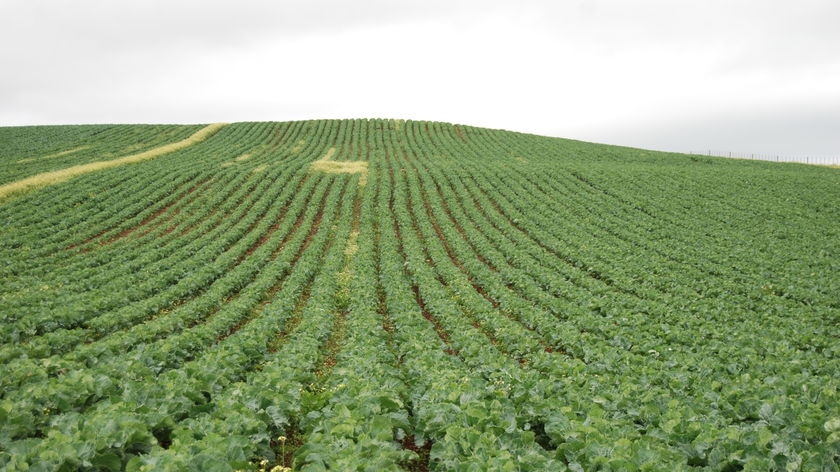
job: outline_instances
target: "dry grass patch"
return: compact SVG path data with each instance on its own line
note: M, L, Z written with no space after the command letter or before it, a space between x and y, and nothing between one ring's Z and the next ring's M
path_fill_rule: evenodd
M306 140L300 138L290 152L294 154L299 152L304 146L306 144Z
M247 160L251 158L252 157L254 153L252 152L248 152L250 153L246 153L234 158L233 160L225 162L221 164L221 167L228 167L234 165L238 162L242 162Z
M345 256L350 257L354 256L358 251L358 242L359 230L354 230L350 233L344 252Z
M355 228L350 234L343 252L345 257L345 263L343 269L336 274L339 289L336 295L337 303L341 311L346 312L350 304L351 296L351 283L354 274L352 268L352 261L355 255L358 251L358 241L359 231Z
M349 174L362 173L366 173L368 168L368 163L364 161L348 161L344 162L328 161L315 161L311 166L312 170L330 173L344 173Z
M325 155L320 158L319 161L330 161L334 156L336 152L336 148L334 146L329 148Z
M360 174L359 184L363 186L366 184L368 167L368 162L364 161L331 161L336 152L336 147L331 147L323 157L318 160L313 162L310 167L311 171L339 174Z
M153 159L185 148L203 141L211 136L227 124L217 123L205 127L183 140L165 145L139 153L107 161L100 161L79 165L56 171L47 172L0 186L0 199L16 193L24 192L63 182L78 176L106 169Z

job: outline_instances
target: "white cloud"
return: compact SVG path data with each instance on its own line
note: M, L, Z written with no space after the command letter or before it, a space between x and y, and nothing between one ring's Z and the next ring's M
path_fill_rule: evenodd
M212 2L151 0L144 2L86 0L70 3L53 0L7 0L0 8L0 56L8 72L0 77L0 124L95 122L188 122L307 119L325 117L384 117L429 119L611 142L631 132L646 139L633 145L661 148L679 134L669 124L694 122L693 128L712 130L714 122L728 122L752 138L741 147L764 147L758 117L775 114L774 123L812 123L840 107L840 33L832 21L840 16L840 4L832 0L805 0L798 2L743 0L690 3L655 0L631 2L611 0L493 2L432 0L353 2L335 0ZM794 134L801 147L824 145L824 153L840 154L837 143L819 132ZM712 140L707 132L692 137Z

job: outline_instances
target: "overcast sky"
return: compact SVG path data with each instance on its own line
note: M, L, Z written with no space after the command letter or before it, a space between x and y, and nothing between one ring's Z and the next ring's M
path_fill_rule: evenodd
M220 2L209 0L1 0L0 9L0 125L103 123L187 123L373 117L445 121L592 141L674 151L720 150L790 155L840 156L840 0L552 0L404 0L244 0Z

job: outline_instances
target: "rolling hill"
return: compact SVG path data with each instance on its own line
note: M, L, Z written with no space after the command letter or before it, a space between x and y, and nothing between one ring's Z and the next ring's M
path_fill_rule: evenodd
M840 457L840 175L836 169L655 152L436 122L358 119L194 125L97 125L0 128L0 468L7 470L290 470L838 470Z

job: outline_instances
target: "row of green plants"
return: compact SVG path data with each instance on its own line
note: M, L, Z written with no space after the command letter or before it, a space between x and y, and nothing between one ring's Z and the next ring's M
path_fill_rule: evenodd
M321 120L284 123L238 123L227 126L207 141L155 160L82 177L0 203L0 298L0 366L0 466L9 470L366 470L832 470L840 459L840 436L837 268L835 260L837 176L830 170L685 157L432 122L377 120ZM332 174L309 166L329 154L334 161L367 161L364 173ZM72 140L70 131L38 152L45 157ZM181 127L165 134L141 141L160 144L176 139Z
M245 252L262 233L251 230L251 236L242 241L240 232L245 231L252 217L248 217L249 205L235 205L230 207L233 217L202 220L192 216L199 213L201 207L215 208L226 203L227 192L223 192L220 199L197 199L186 210L190 218L163 237L152 234L145 242L155 244L154 251L141 245L135 251L127 251L124 245L104 251L113 254L114 258L129 257L132 267L125 261L121 267L127 272L122 278L112 269L108 258L85 257L92 267L76 267L76 272L88 278L79 277L78 283L100 287L101 301L91 306L91 293L79 293L80 309L102 314L93 318L79 318L80 326L72 326L72 316L83 316L73 313L72 296L61 297L63 311L53 312L52 325L62 323L61 329L55 330L23 346L29 348L26 357L31 358L40 349L50 349L46 354L56 354L75 338L105 335L112 330L130 327L133 323L129 317L148 316L171 307L172 304L183 304L192 296L202 292L240 260ZM276 212L292 196L291 187L278 202L263 196L262 210L253 215L266 214L267 204L273 202ZM250 188L234 180L233 187L243 191L232 201L236 202L249 195ZM182 228L192 228L191 235L199 235L195 239L185 238ZM111 313L102 308L109 303L117 307ZM18 304L11 313L19 315L23 307ZM31 304L36 308L43 305L45 301L37 300ZM67 276L59 268L54 275L59 278ZM30 314L22 320L33 327ZM125 294L120 297L114 297L115 292ZM15 328L16 324L9 324L10 330ZM262 193L252 193L251 198ZM32 329L48 329L40 326ZM306 202L297 202L301 207ZM138 292L147 296L138 296Z
M133 355L120 356L99 362L90 370L107 378L109 382L104 391L93 393L99 402L87 410L87 405L80 405L74 401L90 402L91 392L72 392L72 382L66 382L68 390L63 397L50 391L43 395L37 395L40 391L36 390L36 401L55 401L56 397L67 400L58 411L48 411L48 416L55 417L55 413L65 412L61 417L81 408L87 416L105 419L113 413L107 405L119 401L121 416L136 417L151 403L162 402L157 406L165 411L156 411L152 418L178 417L184 413L177 408L187 408L181 398L196 398L196 382L188 377L184 379L183 372L190 372L194 369L203 376L208 374L206 370L187 363L194 354L213 345L213 341L221 338L230 339L232 330L238 333L240 329L235 329L247 314L260 307L260 299L266 295L281 276L293 267L303 270L294 262L301 258L299 251L308 237L306 224L315 220L318 206L309 201L310 194L304 186L303 193L294 194L299 203L294 209L302 213L305 208L307 216L296 219L303 229L296 232L294 238L285 238L286 233L280 227L273 230L273 237L256 247L254 242L266 235L266 227L255 226L251 240L242 240L243 247L257 248L252 253L253 259L244 258L237 267L249 267L236 273L225 274L225 279L231 280L228 298L218 297L204 299L217 301L186 312L209 317L207 322L195 325L187 331L134 347ZM123 465L127 464L130 452L112 448L97 447L88 451L88 455L65 458L64 464L82 465L104 460L113 461L115 455L121 460ZM150 376L164 377L183 380L177 383L186 396L180 397L173 392L170 383L164 382L170 388L160 390L156 396L142 387L150 382ZM242 376L248 370L232 369L230 361L242 359L242 355L231 357L231 351L225 351L221 358L228 359L219 370L214 370L216 376ZM275 198L278 194L270 192L253 192L253 195L265 195L265 200L275 205L274 212L284 211L284 200ZM179 330L187 327L172 312L166 316L152 320L151 324L159 319ZM38 448L29 451L29 457L41 461L46 450L55 443L41 441ZM148 322L131 329L141 336L151 330ZM322 196L331 186L329 181L323 180L319 185L320 191L315 193L316 203L318 192ZM22 418L18 415L14 420L17 425L39 423L31 418ZM157 434L168 436L166 425L152 425L151 431L160 430ZM296 226L294 213L289 212L286 221L288 230ZM244 349L253 356L253 344L232 344L237 349ZM92 430L81 429L74 436L83 442ZM249 283L242 275L253 274L255 269L260 271L256 281ZM267 267L254 266L254 261L270 260L276 257ZM219 364L219 357L201 359L211 365ZM129 400L132 394L144 400L138 405ZM338 188L332 192L331 200L334 204L339 198ZM259 333L272 333L266 327L271 325L263 323ZM300 292L288 291L287 296L300 296ZM52 382L60 389L62 384L60 378ZM63 436L57 442L64 445L69 440ZM26 439L12 443L18 445L30 443ZM318 261L309 261L310 270ZM283 248L277 247L281 242L286 244ZM214 291L215 283L208 291ZM18 458L27 456L18 453ZM252 358L252 364L259 359ZM107 437L98 442L108 441ZM270 223L273 218L265 218ZM98 354L104 354L97 348ZM94 344L101 346L102 342Z
M200 125L80 125L74 126L8 127L0 128L0 142L4 143L0 149L0 185L43 172L47 172L85 163L116 158L145 151L158 146L183 139L200 129Z

